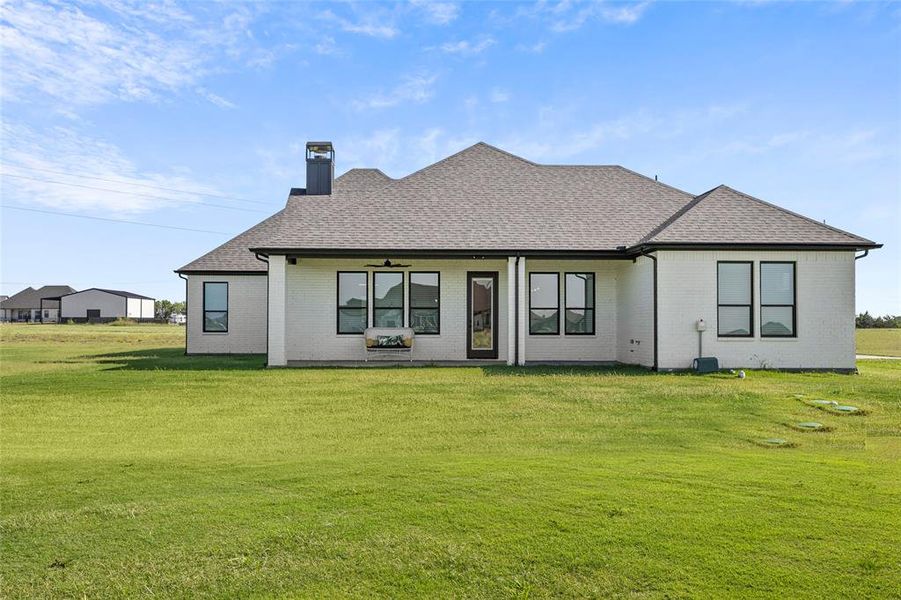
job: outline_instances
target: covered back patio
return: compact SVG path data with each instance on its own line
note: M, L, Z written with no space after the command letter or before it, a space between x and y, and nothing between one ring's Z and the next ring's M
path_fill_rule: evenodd
M565 363L653 365L653 267L647 256L627 259L592 256L568 257L521 256L447 257L421 256L333 256L329 257L285 254L268 254L268 366L444 365ZM408 328L414 332L410 356L367 352L364 332L369 328Z

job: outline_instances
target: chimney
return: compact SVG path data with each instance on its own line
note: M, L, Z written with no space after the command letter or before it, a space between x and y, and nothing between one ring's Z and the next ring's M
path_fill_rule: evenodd
M331 142L307 142L306 147L306 161L307 165L306 186L306 195L330 195L334 176L334 150Z

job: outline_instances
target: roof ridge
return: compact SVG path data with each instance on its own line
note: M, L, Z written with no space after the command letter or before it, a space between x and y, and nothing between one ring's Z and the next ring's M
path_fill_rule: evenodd
M672 190L691 198L695 198L695 195L674 186L667 184L656 179L652 179L648 176L620 165L609 165L611 166L654 183Z
M349 169L334 179L337 181L346 176L352 172L357 171L372 171L376 172L387 179L393 180L393 178L384 173L381 169L373 167L354 167Z
M648 242L661 233L682 217L716 189L721 186L716 187L695 197L684 205L666 220L652 230L639 241L639 244Z
M479 141L456 152L438 161L417 170L403 177L392 180L395 181L404 181L414 176L428 171L464 153L472 150L478 147L483 147L503 155L523 162L531 166L544 166L538 164L482 141Z
M722 184L710 192L718 189L723 188L731 191L750 200L778 210L789 215L796 217L811 223L831 230L835 232L846 236L855 240L863 241L872 244L876 244L871 240L858 236L849 232L816 220L790 210L755 197L724 184Z

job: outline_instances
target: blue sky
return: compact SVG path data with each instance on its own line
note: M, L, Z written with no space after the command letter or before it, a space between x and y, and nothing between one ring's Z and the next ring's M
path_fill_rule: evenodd
M898 4L861 2L611 3L264 3L140 2L101 0L82 3L5 3L0 11L2 31L2 197L3 205L201 230L197 232L122 224L10 209L2 209L2 294L45 284L123 288L160 298L183 299L184 287L172 271L280 208L291 186L304 186L304 142L322 138L335 142L338 172L366 165L399 177L482 139L540 163L620 164L696 194L722 183L886 245L858 263L858 309L901 314L901 214L901 9Z

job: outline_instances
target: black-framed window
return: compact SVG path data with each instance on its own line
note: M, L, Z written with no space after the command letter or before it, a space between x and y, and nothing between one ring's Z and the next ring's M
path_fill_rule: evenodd
M794 337L796 333L796 262L760 262L760 329L761 337Z
M356 334L363 333L368 324L368 272L338 272L337 277L337 334Z
M413 328L415 333L421 335L436 335L440 333L440 274L436 272L410 272L409 277L409 326Z
M534 335L559 335L559 273L540 273L534 272L529 274L529 334Z
M399 271L391 272L373 272L373 323L375 327L404 327L404 273Z
M753 262L722 261L717 263L718 310L717 317L718 337L753 337Z
M228 331L228 282L203 282L203 332L207 332L224 333Z
M564 333L568 335L591 335L595 333L595 273L565 273L564 284Z

